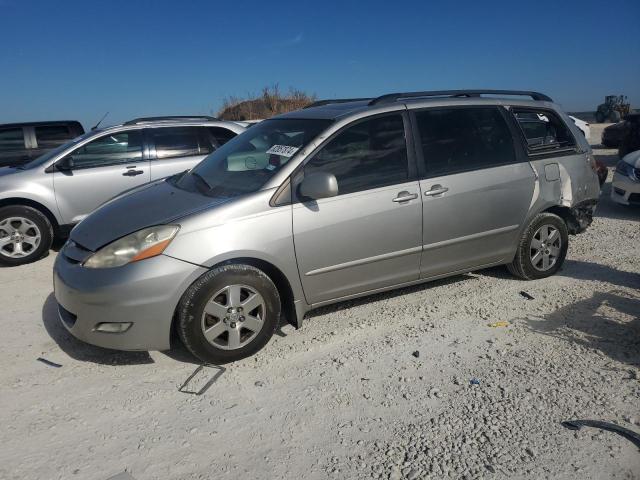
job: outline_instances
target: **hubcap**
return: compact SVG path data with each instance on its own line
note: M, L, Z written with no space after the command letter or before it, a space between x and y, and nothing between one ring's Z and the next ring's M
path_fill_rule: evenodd
M542 225L535 233L531 242L530 249L530 259L535 269L539 271L546 271L552 268L556 263L560 254L561 248L561 238L559 230L551 225Z
M26 218L20 217L9 217L0 221L0 254L10 258L21 258L29 255L37 249L41 241L41 232L34 222Z
M226 350L232 350L241 348L251 342L263 327L266 313L264 298L253 288L245 285L233 285L225 287L214 294L205 306L202 318L202 332L209 343L218 348Z

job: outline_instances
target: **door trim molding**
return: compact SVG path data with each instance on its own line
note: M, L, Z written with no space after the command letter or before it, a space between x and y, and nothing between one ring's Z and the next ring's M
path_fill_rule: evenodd
M427 245L423 245L423 250L431 250L444 247L463 242L485 237L513 231L519 228L519 225L512 225L508 226L464 236L442 241L433 243Z
M344 269L376 262L395 258L421 252L423 247L422 246L418 246L407 249L383 254L356 260L321 268L309 271L304 276L312 276Z

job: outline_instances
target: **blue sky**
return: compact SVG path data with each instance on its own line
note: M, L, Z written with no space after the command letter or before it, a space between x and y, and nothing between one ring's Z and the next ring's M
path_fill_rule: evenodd
M606 94L627 94L635 108L640 107L640 0L560 1L368 1L142 1L56 1L0 0L0 122L51 119L79 119L87 128L109 110L107 125L137 116L168 114L203 114L217 111L224 97L257 93L266 85L278 84L283 90L293 87L317 94L319 98L373 96L394 91L463 88L536 89L548 94L570 111L593 110Z

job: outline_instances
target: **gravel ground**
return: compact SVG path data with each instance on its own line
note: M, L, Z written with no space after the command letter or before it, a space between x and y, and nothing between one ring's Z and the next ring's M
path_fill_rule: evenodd
M500 267L313 311L300 332L285 325L264 350L254 357L229 366L200 397L177 391L198 363L184 351L140 353L113 352L85 345L70 337L58 323L51 288L51 269L56 253L33 265L0 270L4 314L0 406L0 479L104 479L127 470L136 480L232 478L352 478L415 479L430 478L563 479L640 478L640 452L631 442L615 434L592 429L571 432L560 425L563 420L581 418L611 421L640 432L640 210L611 204L607 182L593 226L583 235L572 237L565 268L553 278L528 283L513 279ZM216 370L202 370L189 387L199 389ZM610 167L618 160L614 150L594 150ZM40 356L63 365L57 369L35 360ZM593 125L593 138L599 139L602 126ZM507 322L506 326L489 326L496 322Z

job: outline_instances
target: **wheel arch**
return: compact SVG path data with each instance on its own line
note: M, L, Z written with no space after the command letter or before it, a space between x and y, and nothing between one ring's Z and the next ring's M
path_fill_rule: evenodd
M54 235L59 236L61 233L61 226L53 212L41 203L30 199L19 197L12 197L0 199L0 208L10 206L29 206L39 211L47 217L53 227Z
M240 256L224 260L207 267L209 271L222 265L239 264L249 265L259 269L265 273L274 283L278 291L281 301L282 310L288 323L292 324L296 328L300 328L302 323L302 316L298 313L295 303L295 297L290 282L284 273L275 265L265 260L253 257L246 257ZM173 316L171 330L173 336L176 331L177 321L177 311L178 307L177 305Z

